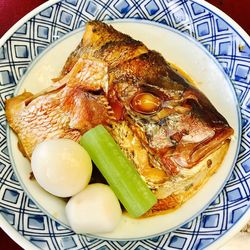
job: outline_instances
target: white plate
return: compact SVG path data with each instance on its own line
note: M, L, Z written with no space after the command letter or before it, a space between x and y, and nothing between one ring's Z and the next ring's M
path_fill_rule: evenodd
M32 60L41 47L50 44L54 35L75 29L89 12L94 13L98 19L106 18L108 14L114 18L122 17L119 13L124 12L124 17L135 17L139 15L144 19L162 23L166 21L172 26L182 31L194 31L193 35L205 45L214 53L233 80L233 85L227 81L224 74L203 48L184 36L168 28L157 27L155 23L147 24L140 22L135 25L124 23L117 24L124 32L127 27L127 33L131 33L134 37L146 42L148 46L162 52L167 59L181 67L196 80L201 88L238 133L239 129L233 87L235 88L242 104L244 104L248 91L244 84L248 79L244 75L249 62L248 47L242 49L241 55L245 58L239 62L230 54L236 52L229 46L232 44L241 45L246 42L227 22L215 14L212 19L208 14L215 10L208 10L206 4L199 5L191 1L169 1L162 5L157 1L144 1L139 5L132 8L126 7L131 5L131 1L119 1L105 5L100 2L91 1L84 5L77 1L68 1L53 4L48 9L36 15L34 19L23 21L24 25L22 29L12 35L12 40L7 42L3 47L16 54L11 58L14 62L14 67L7 68L14 78L9 77L9 84L5 84L1 91L8 93L13 91L12 79L15 83L20 77L20 70L25 63ZM241 158L242 167L236 165L233 176L215 201L198 217L177 230L167 234L144 241L135 241L133 250L139 245L143 247L158 246L187 249L191 247L201 248L222 237L218 232L227 232L240 217L244 215L249 204L246 198L248 194L247 182L249 176L246 165L242 164L247 161L247 148L243 140L243 154L246 158ZM8 182L12 176L12 171L10 166L6 164L9 169L4 176L3 181L1 212L5 219L24 232L26 237L41 248L45 248L45 245L52 249L61 248L60 241L69 246L80 246L84 243L87 247L104 245L108 247L121 246L119 242L111 243L99 240L91 240L87 237L74 235L70 230L59 225L49 218L28 200L16 182L14 189L10 189ZM153 224L145 234L153 234L172 229L194 216L208 205L207 202L214 198L228 176L237 145L234 140L226 160L228 160L211 180L193 199L193 203L189 202L173 214L168 215L167 219L161 227L162 219L145 222L148 229L147 223ZM20 86L36 91L39 87L43 87L44 79L32 79L36 74L36 68L45 70L47 78L54 77L63 64L68 52L75 46L71 39L76 43L82 34L76 32L64 38L35 62ZM104 237L140 237L144 236L141 223L131 221L120 229L112 235L107 235ZM57 216L62 215L63 205L59 209L57 205L53 211L39 200L40 191L32 193L32 189L28 187L28 191L42 207L59 220L66 223L64 216ZM64 43L71 45L64 54L60 53L60 58L47 69L39 67L39 63L46 62L50 55L54 59L53 53ZM26 175L17 169L22 166L17 151L12 146L13 161L18 162L16 173ZM33 40L25 39L29 34L25 33L25 26L34 30ZM127 231L126 226L131 227L131 222L136 230L130 234L120 234ZM23 213L18 212L11 207L12 202L23 209ZM225 89L221 89L213 82L219 77L220 83ZM232 33L237 35L234 41L230 40ZM6 73L2 73L2 79L6 81ZM53 234L48 237L43 237L53 230ZM189 59L195 54L198 60ZM123 242L124 246L129 246L130 242ZM14 223L9 214L14 214ZM5 67L3 59L0 66ZM23 218L21 225L18 218ZM19 176L21 181L26 177ZM218 40L219 36L225 40ZM236 132L236 139L240 136ZM82 11L76 13L76 9ZM232 106L232 110L227 108Z
M170 213L164 215L151 217L146 219L133 219L123 215L122 221L119 225L113 232L102 235L95 235L109 239L135 239L155 236L161 233L173 230L196 216L208 206L225 184L232 170L235 159L240 138L240 120L237 100L232 87L231 83L219 64L214 59L201 45L183 34L164 26L136 20L130 21L123 20L123 22L111 22L116 29L130 35L137 40L144 42L149 48L157 50L169 61L180 67L192 77L199 87L207 96L215 106L225 117L229 123L235 130L235 134L226 157L222 165L216 174L210 178L209 182L191 199L180 208ZM52 84L51 79L58 76L68 56L80 42L83 34L83 29L78 30L63 38L55 44L47 49L31 66L16 90L14 95L22 93L25 90L37 93ZM48 215L66 225L68 224L65 214L65 200L58 198L44 191L36 182L29 179L31 170L29 162L22 155L17 146L17 138L13 132L8 139L8 147L10 151L10 158L16 174L24 189L38 206Z

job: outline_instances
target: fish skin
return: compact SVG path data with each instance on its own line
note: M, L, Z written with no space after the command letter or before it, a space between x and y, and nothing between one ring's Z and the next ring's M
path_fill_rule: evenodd
M25 156L30 159L35 146L45 140L61 138L66 138L78 141L82 134L93 127L99 124L106 124L112 118L109 114L110 110L103 95L96 95L88 91L100 90L101 85L103 89L107 84L107 69L106 65L98 61L92 61L79 59L70 72L66 76L49 88L36 95L26 92L7 100L5 104L6 116L10 126L17 135L19 140L19 147ZM82 75L87 70L92 73Z
M81 41L75 50L71 53L66 62L63 68L59 77L62 77L69 73L79 58L89 58L100 59L108 63L109 67L118 65L119 63L135 57L141 54L148 52L147 48L141 41L136 41L129 36L120 32L116 30L111 26L101 22L97 21L91 21L86 24L85 29L83 37Z

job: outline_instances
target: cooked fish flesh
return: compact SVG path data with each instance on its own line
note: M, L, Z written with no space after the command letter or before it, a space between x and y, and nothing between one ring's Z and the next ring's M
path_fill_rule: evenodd
M196 88L166 61L158 52L150 50L142 43L133 39L129 36L117 31L111 26L98 21L92 21L87 24L82 40L75 50L71 53L55 83L49 89L35 95L26 92L6 101L6 116L11 127L18 136L20 147L25 156L30 157L34 148L41 141L53 138L70 138L77 141L84 132L100 123L105 125L128 158L132 161L139 173L158 198L158 203L145 215L153 215L179 206L197 191L216 170L220 165L227 151L233 131L224 117L218 112L205 95Z

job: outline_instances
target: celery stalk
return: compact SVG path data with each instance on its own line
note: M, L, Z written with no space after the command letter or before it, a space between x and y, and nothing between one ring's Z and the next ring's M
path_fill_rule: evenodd
M102 125L98 125L98 126L90 130L83 135L80 140L80 143L89 154L91 158L111 187L116 195L127 211L132 217L139 217L149 210L157 201L157 199L140 176L131 162L126 157L121 150L112 137Z

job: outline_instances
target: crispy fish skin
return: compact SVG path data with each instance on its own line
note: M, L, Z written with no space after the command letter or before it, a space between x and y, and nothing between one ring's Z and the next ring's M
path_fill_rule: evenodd
M141 54L148 52L148 50L144 44L139 41L136 41L127 35L117 31L113 27L101 22L97 21L92 21L87 23L84 35L80 43L77 47L71 54L68 58L62 70L60 77L62 77L69 73L79 58L89 58L100 59L106 62L110 65L115 66L122 62L140 55Z
M233 131L225 119L215 108L202 92L194 87L182 76L158 53L149 49L142 43L133 39L129 36L117 31L111 26L98 21L87 22L84 35L80 43L67 60L60 74L51 89L36 95L27 92L11 99L6 102L6 115L10 125L18 136L24 154L30 157L36 144L46 139L65 137L78 140L80 135L90 128L100 123L105 124L114 138L128 158L134 162L136 169L158 198L158 202L145 216L151 216L179 206L195 193L219 167L227 151ZM150 111L147 106L142 113L135 105L135 100L140 100L141 96L149 97L153 100L158 100L156 109ZM54 131L48 133L48 126ZM143 106L141 100L138 106ZM47 117L54 117L50 121ZM41 137L39 131L43 131Z

